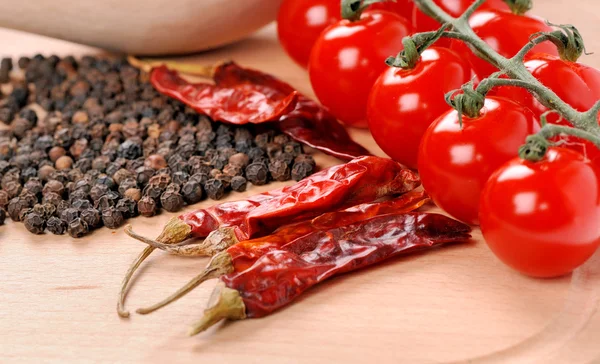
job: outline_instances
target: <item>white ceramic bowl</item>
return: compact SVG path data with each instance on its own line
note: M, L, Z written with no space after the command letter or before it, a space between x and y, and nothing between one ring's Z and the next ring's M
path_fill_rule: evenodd
M6 27L122 52L144 55L177 54L189 53L218 47L241 39L275 19L281 0L0 0L0 27Z

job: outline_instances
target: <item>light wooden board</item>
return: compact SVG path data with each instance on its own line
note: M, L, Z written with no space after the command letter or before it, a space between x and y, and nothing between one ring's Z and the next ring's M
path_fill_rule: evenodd
M374 362L419 363L464 361L477 362L506 362L581 363L600 358L600 312L600 255L596 255L591 262L572 276L551 280L530 279L513 272L494 258L476 229L473 243L394 260L371 269L334 279L309 292L294 304L267 318L224 324L194 338L186 337L187 326L200 317L214 283L206 283L178 302L149 316L132 315L131 319L120 319L115 312L116 295L124 272L143 246L120 231L101 230L81 240L49 235L32 236L21 224L8 223L0 228L0 362L109 362L288 363ZM245 65L266 70L288 81L307 94L312 94L306 73L291 63L278 47L272 26L244 42L216 52L189 58L207 64L218 60L233 59ZM200 271L207 259L186 259L155 252L140 271L141 275L131 292L127 307L134 309L165 297ZM596 0L577 1L578 10L559 0L537 0L537 13L556 22L578 23L588 40L588 50L600 52L600 32ZM66 43L0 29L0 54L13 55L37 53L78 54L97 51ZM136 230L153 237L173 214L163 214L152 219L138 218L131 221ZM376 153L380 153L367 133L353 130L353 136ZM339 163L336 159L320 155L316 158L321 167ZM273 184L249 190L248 195L280 186ZM600 55L584 58L587 63L600 66Z

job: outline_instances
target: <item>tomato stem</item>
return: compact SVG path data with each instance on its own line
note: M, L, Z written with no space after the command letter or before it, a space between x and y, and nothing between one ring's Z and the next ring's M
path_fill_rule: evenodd
M351 21L355 21L359 20L362 13L364 11L371 5L378 3L389 1L395 2L397 0L341 0L341 15L342 19L346 19Z
M471 86L462 87L463 95L457 95L455 91L446 95L448 101L458 110L468 116L472 116L481 99L477 95L484 95L493 87L504 85L522 87L532 92L541 103L560 114L565 120L572 124L574 128L565 127L554 125L546 125L532 140L537 141L535 147L538 158L540 150L546 152L538 138L543 137L547 138L562 134L572 135L592 142L600 148L600 127L598 123L598 114L600 110L600 102L589 110L583 112L577 111L540 82L530 73L523 63L524 58L529 51L542 42L549 41L556 45L562 59L573 62L586 52L582 37L578 30L572 25L561 25L547 24L560 28L555 31L537 34L512 58L503 57L479 37L475 33L468 23L468 16L485 1L481 0L475 1L467 11L458 18L454 18L443 10L431 0L413 0L419 9L447 27L447 31L443 31L441 35L448 38L458 39L468 44L474 53L500 70L508 79L498 78L499 73L490 78L483 80L477 90L473 90ZM532 0L504 0L515 13L522 13L530 9L532 4ZM431 32L412 35L412 39L417 43L417 50L421 53L431 44L419 46L418 40L426 36L431 36ZM390 64L397 67L401 66L399 62ZM399 54L396 59L401 58Z

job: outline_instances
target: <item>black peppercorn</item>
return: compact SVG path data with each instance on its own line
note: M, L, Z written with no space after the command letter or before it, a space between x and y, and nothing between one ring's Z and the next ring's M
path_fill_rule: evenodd
M160 197L161 204L164 209L170 212L175 212L180 210L183 206L183 199L180 193L171 189L167 189Z
M110 189L114 189L116 186L115 181L109 176L105 174L103 174L97 177L94 184L99 185L105 185Z
M187 182L190 176L189 175L189 174L183 171L179 171L172 174L172 183L174 183L181 186L182 185Z
M88 209L92 207L92 205L89 200L83 199L77 199L72 202L71 206L81 212L82 211Z
M116 229L123 224L124 220L122 213L114 207L110 207L102 211L102 220L105 226L111 229Z
M143 196L140 200L137 205L139 214L146 217L151 217L155 215L157 211L157 207L156 204L155 199L152 198L148 196Z
M67 226L67 224L59 218L54 216L48 219L46 223L46 227L49 232L56 235L61 235L65 233Z
M291 176L295 181L299 181L307 177L313 173L315 168L314 164L313 164L308 161L304 160L299 161L294 163L293 168L292 166Z
M23 222L25 226L28 231L34 234L42 234L45 228L45 222L43 218L38 214L34 212L33 212L26 215Z
M21 184L15 181L10 181L4 186L3 187L4 191L5 191L10 195L8 196L12 198L17 196L21 193L22 189L22 188Z
M231 180L230 185L232 190L238 192L242 192L246 190L247 186L247 179L242 176L234 176Z
M0 207L0 225L4 224L6 217L6 213L4 209L5 208Z
M101 211L103 211L111 207L114 207L119 199L120 198L119 194L113 191L110 191L103 195L95 202L94 207L95 208Z
M268 170L264 163L256 163L254 162L247 166L245 171L247 180L254 185L263 185L267 183L268 179Z
M63 183L55 179L48 181L44 186L42 192L43 195L47 195L45 194L52 192L57 194L61 197L63 195L65 190L64 187Z
M60 218L67 223L69 223L75 219L79 217L79 211L75 208L67 208L60 213Z
M20 213L23 209L32 208L35 202L29 199L25 198L21 197L16 197L10 200L7 209L8 214L13 221L20 221Z
M75 218L75 219L68 223L68 225L67 230L70 236L74 238L79 238L87 234L89 230L87 223L83 221L83 220L79 218Z
M81 220L83 221L87 224L89 229L94 229L100 227L102 224L102 219L100 213L97 209L93 208L90 207L81 211L80 216Z
M222 180L216 179L214 178L207 180L204 186L204 189L207 195L211 199L216 200L220 200L225 194L225 185Z
M197 181L191 179L183 185L181 189L181 193L186 203L190 205L199 202L203 197L203 193L201 184Z
M10 196L9 195L6 191L0 190L0 208L6 208L10 200Z
M99 184L101 185L94 185L90 190L89 196L94 202L98 201L103 195L110 191L110 189L105 185Z
M120 211L125 219L132 218L137 216L137 202L132 199L125 197L117 202L116 209Z

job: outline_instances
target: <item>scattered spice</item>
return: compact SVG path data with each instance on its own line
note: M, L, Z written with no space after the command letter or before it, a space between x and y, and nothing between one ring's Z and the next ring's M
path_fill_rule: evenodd
M74 238L79 238L87 234L88 232L88 225L80 218L76 218L67 224L67 230L70 236Z
M28 231L34 234L42 234L45 228L45 222L43 218L39 214L35 212L31 212L25 216L23 221L25 226Z
M111 229L115 229L121 226L124 222L124 218L121 211L118 210L114 207L108 207L102 211L102 220L105 226Z

